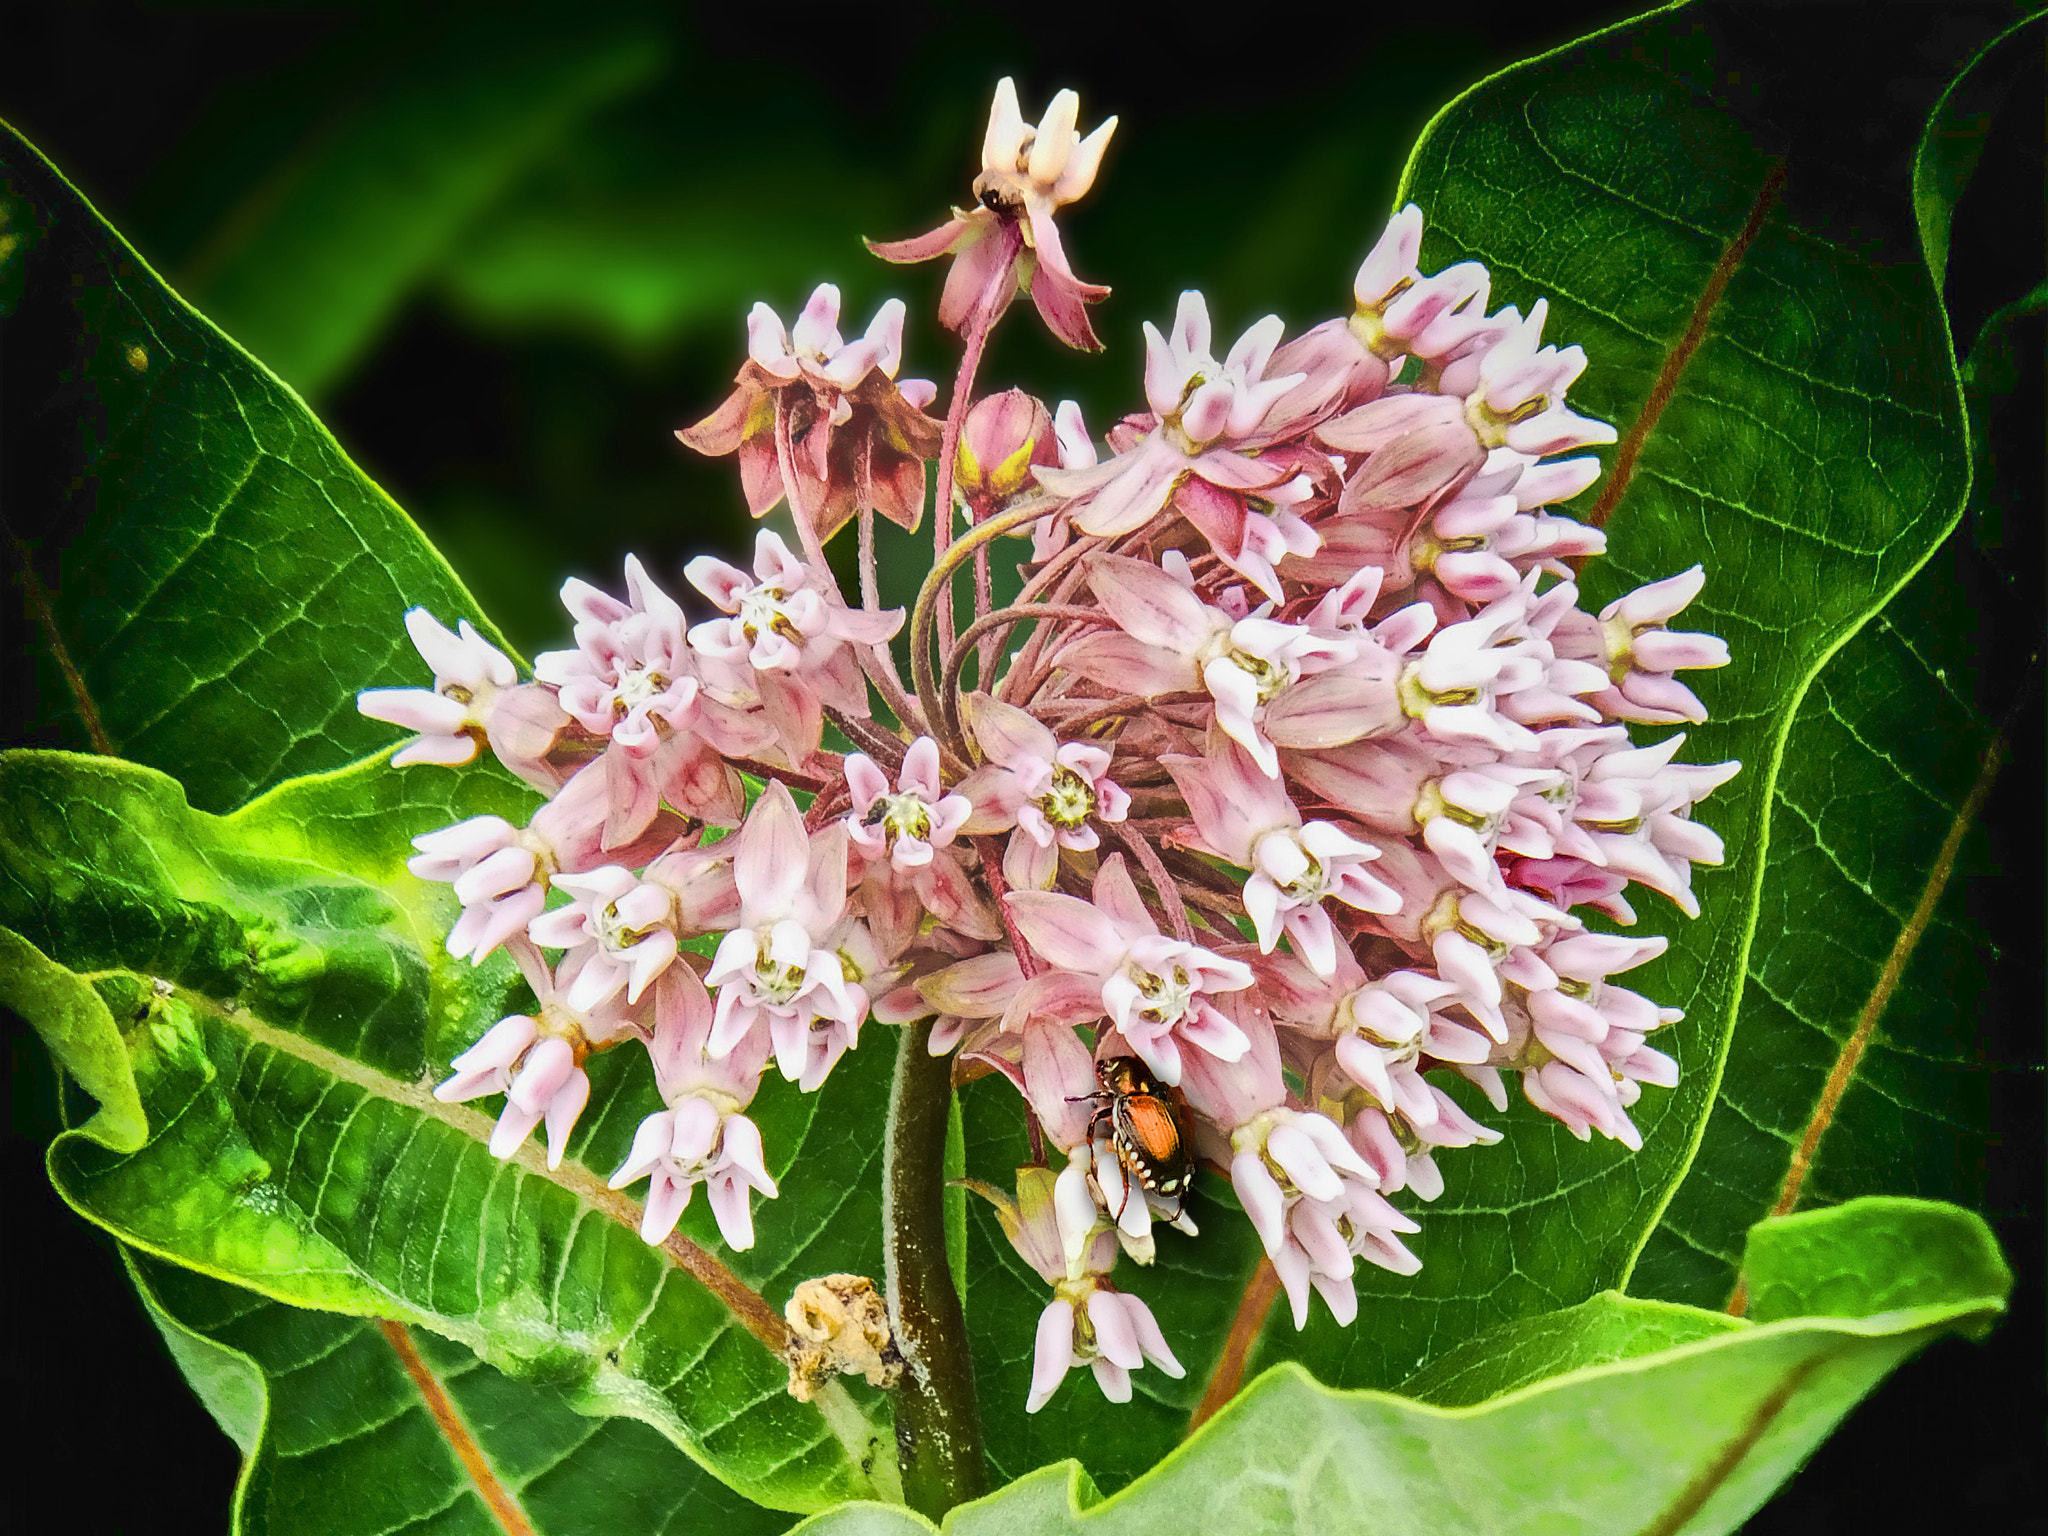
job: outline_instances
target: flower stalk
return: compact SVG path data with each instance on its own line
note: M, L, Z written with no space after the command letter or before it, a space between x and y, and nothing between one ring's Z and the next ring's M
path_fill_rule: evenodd
M948 1261L944 1214L943 1158L951 1092L951 1057L930 1053L931 1019L905 1024L899 1037L885 1142L883 1212L885 1268L890 1325L906 1368L894 1396L898 1457L906 1503L936 1522L949 1508L985 1492L986 1468L965 1319Z

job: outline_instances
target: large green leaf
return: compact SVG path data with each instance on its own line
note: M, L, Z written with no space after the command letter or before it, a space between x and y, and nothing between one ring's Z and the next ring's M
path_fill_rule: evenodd
M1510 1324L1443 1361L1434 1383L1444 1406L1372 1391L1332 1391L1292 1364L1267 1374L1151 1473L1104 1502L1079 1464L1049 1467L947 1517L949 1536L1227 1529L1235 1533L1315 1533L1350 1530L1429 1536L1556 1531L1582 1536L1707 1536L1736 1529L1790 1474L1848 1409L1895 1366L1946 1331L1981 1334L2002 1308L2012 1278L1981 1219L1955 1208L1904 1200L1871 1199L1762 1225L1752 1236L1745 1264L1755 1299L1751 1321L1605 1294L1571 1310ZM808 1536L906 1536L935 1527L902 1510L864 1504L819 1516L798 1527Z
M603 1188L642 1116L658 1106L650 1074L630 1050L592 1058L593 1096L563 1169L549 1175L534 1145L508 1165L488 1157L489 1116L430 1096L449 1059L520 1000L502 955L476 970L445 955L448 896L403 872L407 834L482 811L518 812L526 792L493 773L394 772L381 760L286 786L225 819L190 810L172 779L121 761L25 751L0 759L0 921L96 988L125 1033L150 1139L133 1153L103 1144L90 1126L58 1138L49 1167L63 1197L131 1245L294 1305L418 1323L466 1346L506 1372L548 1380L580 1411L644 1419L753 1501L803 1511L867 1490L888 1471L887 1439L843 1392L806 1407L785 1395L786 1369L713 1292L639 1241L636 1205ZM729 1259L740 1281L779 1300L809 1274L879 1271L879 1114L891 1065L885 1039L850 1057L819 1096L771 1084L755 1109L783 1195L759 1209L757 1247ZM705 1251L719 1244L701 1200L682 1228Z
M1737 1027L1713 1116L1692 1168L1638 1261L1633 1288L1701 1305L1742 1304L1734 1285L1742 1232L1767 1212L1884 1190L1981 1205L1985 1188L1990 1088L1981 1015L1995 1005L1993 950L1970 916L1972 879L1998 867L2002 850L1977 815L2005 756L2005 716L2026 680L2003 646L2025 642L2026 613L1999 613L2000 585L1965 527L1828 664L1798 707L1775 788L1763 889ZM1985 87L2037 52L2045 25L2038 16L1986 51L1945 95L1915 158L1918 219L1932 260L1946 259L1949 215L1963 182L1955 160L1982 147ZM1980 494L1998 478L1982 453L1981 389L1971 390L1970 406Z
M174 774L201 808L223 812L290 776L333 769L389 743L390 729L355 712L358 688L420 681L420 665L400 621L406 607L425 603L446 623L468 616L494 635L457 578L397 507L360 472L290 390L170 291L31 146L0 124L0 310L14 410L39 401L0 468L11 566L41 629L29 716L9 721L9 740L110 751Z
M232 1517L236 1536L381 1536L394 1531L500 1536L509 1529L539 1536L662 1536L715 1522L732 1536L761 1536L787 1527L789 1518L738 1499L652 1429L626 1418L585 1418L560 1387L507 1376L433 1334L384 1321L292 1308L172 1265L137 1257L130 1266L143 1299L191 1385L245 1454Z

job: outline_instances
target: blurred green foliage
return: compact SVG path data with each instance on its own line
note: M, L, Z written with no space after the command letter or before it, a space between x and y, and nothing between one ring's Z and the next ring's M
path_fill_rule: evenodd
M1080 89L1085 122L1122 117L1097 191L1063 222L1077 271L1117 290L1096 317L1109 352L1085 358L1054 345L1026 309L998 334L983 380L1080 400L1098 431L1139 402L1140 321L1166 319L1181 288L1203 287L1226 336L1272 309L1299 327L1335 311L1384 215L1406 150L1430 114L1482 75L1627 13L1617 7L1463 11L1456 17L1301 13L1301 47L1252 53L1236 28L1140 13L910 4L823 17L585 2L503 7L385 6L138 15L87 3L45 20L53 56L124 30L136 55L176 56L182 91L151 71L135 80L127 135L114 136L75 92L4 105L191 300L314 401L341 439L414 515L524 652L549 647L567 632L553 590L572 572L613 584L629 548L674 582L689 553L750 542L729 461L696 460L670 434L714 406L742 355L744 312L759 299L791 318L818 281L839 283L853 330L891 293L911 303L905 374L950 383L958 346L931 318L945 264L891 269L866 255L857 238L915 234L967 197L992 84L1012 72L1033 115L1062 84Z

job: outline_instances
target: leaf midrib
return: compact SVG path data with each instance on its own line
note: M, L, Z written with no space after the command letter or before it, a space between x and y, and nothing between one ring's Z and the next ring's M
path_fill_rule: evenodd
M429 1416L459 1462L481 1502L505 1536L536 1536L531 1520L486 1453L437 1374L422 1356L403 1323L381 1318L376 1324L427 1408Z
M1793 1149L1780 1189L1768 1212L1772 1216L1786 1216L1797 1206L1817 1153L1917 947L1931 927L1936 907L1953 874L1962 843L1990 791L2004 757L2005 734L2002 730L1987 748L1978 773L1949 827L1911 914L1905 919L1851 1030L1838 1051L1807 1122ZM1747 1308L1747 1282L1739 1275L1725 1310L1740 1317Z

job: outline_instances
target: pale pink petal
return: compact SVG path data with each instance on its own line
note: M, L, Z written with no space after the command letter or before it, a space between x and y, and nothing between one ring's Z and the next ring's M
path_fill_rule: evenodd
M714 1175L707 1183L707 1195L721 1234L728 1247L736 1251L747 1251L755 1244L755 1232L751 1210L751 1196L747 1184L733 1178Z
M1094 1327L1098 1347L1105 1358L1127 1370L1137 1369L1143 1366L1143 1356L1135 1328L1115 1294L1098 1288L1090 1294L1086 1303L1089 1319Z
M1055 966L1088 974L1101 974L1115 964L1123 953L1123 945L1094 905L1064 894L1040 891L1011 891L1006 898L1014 921L1034 950Z
M1090 564L1088 578L1091 588L1122 629L1142 643L1190 654L1226 625L1218 622L1223 616L1209 609L1190 591L1159 567L1122 556L1099 556Z
M1029 1413L1035 1413L1049 1400L1074 1362L1073 1341L1074 1318L1071 1303L1056 1298L1042 1311L1036 1330L1032 1382L1026 1406Z
M642 1240L650 1245L659 1245L672 1233L693 1193L695 1181L666 1171L657 1171L651 1183L640 1229Z

